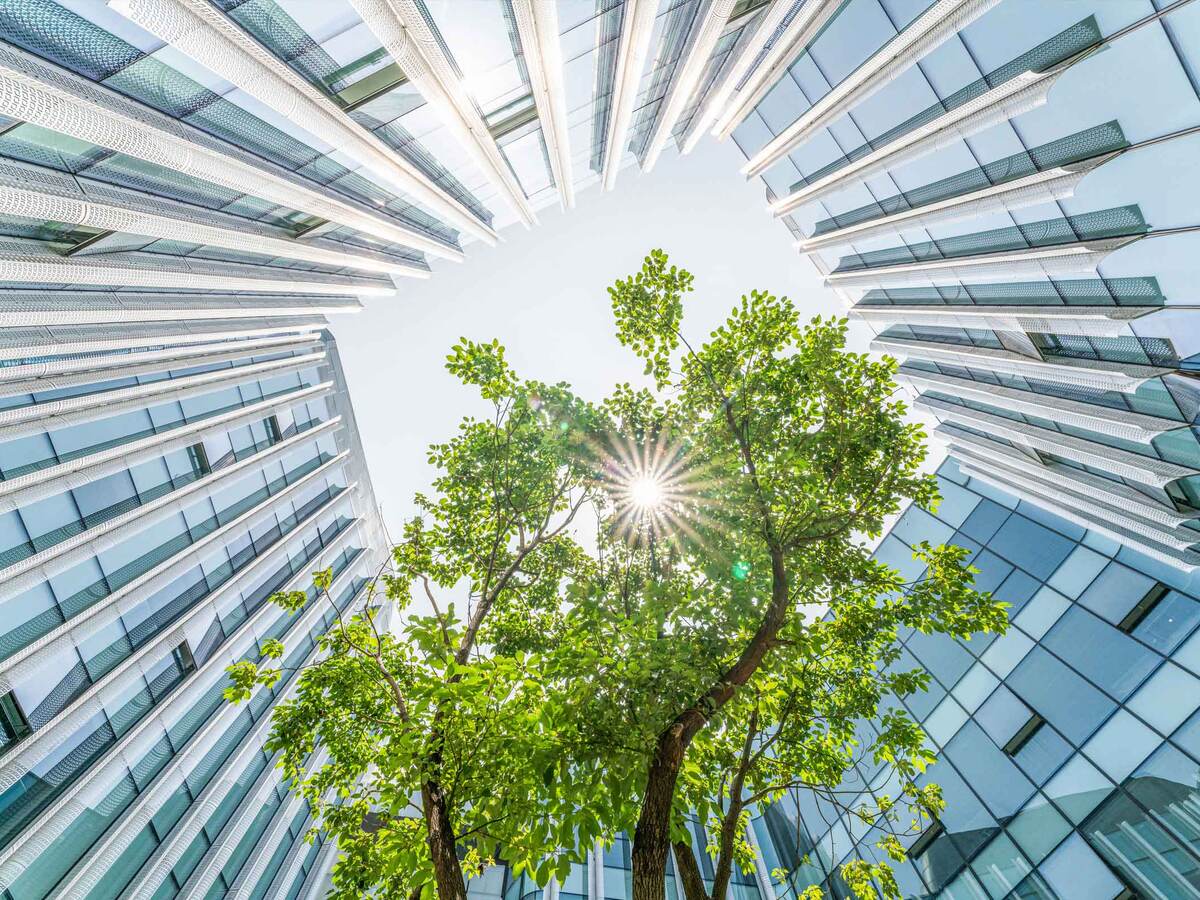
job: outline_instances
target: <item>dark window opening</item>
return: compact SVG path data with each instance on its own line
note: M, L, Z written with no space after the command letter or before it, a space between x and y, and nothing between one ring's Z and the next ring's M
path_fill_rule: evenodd
M939 820L934 820L909 848L907 855L910 860L915 860L927 851L932 845L944 832L944 828Z
M276 415L272 414L262 421L266 430L269 443L273 445L281 442L283 439L282 431Z
M183 673L190 673L196 669L195 661L189 645L186 640L183 641L172 650L172 656L175 663L179 670Z
M1002 748L1003 752L1010 756L1015 756L1045 724L1045 719L1037 713L1032 713L1030 717Z
M210 474L212 470L207 455L204 445L201 443L197 443L186 448L187 457L194 473L197 478Z
M1170 590L1160 583L1153 586L1146 594L1125 616L1117 625L1119 630L1128 634L1133 632L1136 628L1153 610Z
M3 736L5 742L10 744L18 742L30 734L32 730L17 700L11 690L0 696L0 736Z

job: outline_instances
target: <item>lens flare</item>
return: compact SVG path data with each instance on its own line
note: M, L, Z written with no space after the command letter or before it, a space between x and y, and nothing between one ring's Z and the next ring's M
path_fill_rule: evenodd
M663 502L665 497L662 483L653 476L643 475L634 479L629 487L629 499L636 506L644 510L657 509Z

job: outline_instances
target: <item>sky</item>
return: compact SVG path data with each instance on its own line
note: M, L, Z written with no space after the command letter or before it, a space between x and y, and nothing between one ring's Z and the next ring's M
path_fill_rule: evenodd
M413 513L412 493L427 488L433 473L426 460L426 445L451 437L461 416L487 414L483 402L444 370L445 356L460 336L479 341L500 339L517 374L549 382L566 381L588 399L600 400L619 382L641 383L641 362L615 340L607 285L637 270L648 251L658 247L695 276L695 290L685 302L684 333L702 339L733 307L741 295L757 288L791 297L804 316L844 314L843 302L824 288L814 267L795 250L790 232L769 214L760 181L746 182L738 170L744 158L733 144L705 141L688 157L668 151L649 175L628 166L610 194L594 188L578 194L576 208L563 212L556 206L539 212L540 223L527 231L519 226L505 229L497 246L467 245L465 263L436 261L429 280L401 279L397 296L366 298L363 312L331 318L375 491L391 536L398 537L401 522ZM872 334L865 325L851 323L851 349L864 350Z

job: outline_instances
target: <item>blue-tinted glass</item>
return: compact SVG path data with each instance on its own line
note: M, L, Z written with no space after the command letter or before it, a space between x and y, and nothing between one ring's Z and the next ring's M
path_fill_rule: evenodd
M953 639L941 634L926 634L916 631L910 637L907 643L908 648L924 667L945 686L953 686L964 673L969 669L973 662L972 656Z
M1034 796L1008 825L1007 830L1015 842L1032 862L1037 863L1047 856L1072 829L1070 822L1041 794Z
M972 560L972 565L979 569L979 573L975 575L975 588L980 591L989 592L994 591L1014 570L1013 566L1003 560L988 550L984 550Z
M1077 835L1073 835L1039 867L1042 875L1062 900L1110 900L1120 892L1121 884Z
M1012 512L989 499L982 499L972 512L961 525L960 530L968 536L985 544L989 541Z
M1168 744L1151 756L1131 777L1123 787L1144 808L1151 811L1156 821L1172 834L1174 838L1195 852L1200 851L1200 824L1193 814L1200 792L1200 765Z
M1108 558L1083 546L1078 546L1048 581L1049 585L1069 598L1077 598L1083 590L1089 586L1096 576L1107 564Z
M1149 678L1128 703L1128 708L1163 735L1170 735L1195 711L1200 702L1200 681L1181 667L1168 662L1163 665Z
M1200 621L1200 604L1191 598L1172 590L1164 596L1136 627L1133 633L1140 639L1165 654L1169 654L1190 634Z
M1146 896L1176 898L1200 895L1200 863L1160 826L1154 822L1161 810L1149 813L1126 795L1118 793L1103 804L1082 826L1083 833L1096 852L1103 856L1110 866L1121 873L1125 880ZM1085 870L1075 865L1072 876L1078 881ZM1108 896L1094 892L1091 896Z
M887 535L874 553L874 559L883 564L895 569L907 580L914 580L920 576L925 568L924 564L914 559L912 547L904 543L893 536Z
M1078 824L1100 804L1115 788L1113 784L1104 774L1081 755L1076 755L1046 784L1045 792L1071 821Z
M1115 709L1116 704L1061 662L1039 647L1035 647L1007 679L1008 686L1030 706L1050 722L1070 740L1078 744L1083 742Z
M947 805L940 820L960 852L966 856L970 856L999 830L994 818L959 774L950 764L944 762L935 765L917 780L919 784L935 783L940 786Z
M996 600L1009 604L1008 613L1010 620L1018 614L1041 586L1040 582L1019 569L1013 569L1008 576L994 591L994 596Z
M1034 787L1007 756L998 749L974 722L967 722L945 748L945 754L997 818L1003 820L1011 817L1034 791Z
M1073 542L1059 534L1020 515L1012 515L1000 528L988 543L989 548L1013 563L1042 579L1048 578L1075 546Z
M1006 687L1001 685L975 713L975 720L998 746L1004 746L1030 718L1031 710Z
M936 514L939 519L954 527L959 527L981 500L977 495L961 487L944 477L939 477L938 484L941 500L936 509Z
M1008 836L1000 833L972 862L972 869L991 897L1002 898L1019 883L1031 870L1029 862Z
M1160 662L1160 657L1131 638L1082 609L1072 606L1043 639L1043 645L1109 693L1121 700L1125 700Z
M904 542L913 545L926 541L934 545L938 545L947 542L953 534L953 528L940 521L922 508L912 505L903 514L892 529L892 534Z
M1161 738L1125 709L1119 709L1083 747L1083 752L1113 781L1120 783L1161 743Z
M1119 563L1111 562L1080 597L1079 602L1113 624L1119 623L1136 603L1140 601L1154 584L1154 580Z
M1050 725L1046 724L1039 728L1018 751L1014 756L1015 763L1036 783L1041 785L1073 752L1073 748Z

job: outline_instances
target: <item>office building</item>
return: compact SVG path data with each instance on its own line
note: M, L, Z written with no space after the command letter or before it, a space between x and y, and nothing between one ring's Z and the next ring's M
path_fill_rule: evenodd
M536 222L536 209L597 183L611 189L622 165L660 153L687 107L673 83L693 29L747 15L746 3L701 14L699 4L494 2L462 4L271 0L13 0L0 6L0 656L0 898L307 897L323 894L335 848L303 841L309 810L285 792L262 746L273 706L294 687L294 675L240 707L221 702L225 667L279 637L291 667L310 659L334 612L321 596L293 619L266 602L274 590L304 588L317 568L334 569L331 599L343 609L357 608L386 545L326 316L358 311L366 297L385 303L404 279L428 277L431 260L459 261L470 241L495 242L498 228Z
M934 513L910 506L881 544L876 557L914 578L922 574L911 548L922 541L963 545L980 571L977 585L1009 603L1010 631L959 642L941 635L906 634L900 668L924 667L932 676L929 690L906 699L906 711L922 724L940 760L919 780L940 784L947 806L943 815L920 835L904 838L911 861L894 867L905 897L963 900L1120 900L1200 897L1200 827L1195 813L1200 796L1200 580L1094 529L1086 529L1023 498L1003 492L950 459L938 471L943 501ZM755 823L771 865L791 870L791 889L822 883L830 897L848 896L834 870L851 853L879 859L872 834L855 818L842 816L814 794L798 794L769 809ZM857 772L868 804L876 792L897 794L886 769L878 766Z
M365 583L382 560L385 543L333 342L318 318L136 320L152 304L100 294L63 296L64 307L108 312L111 322L61 325L0 297L0 566L0 894L3 898L134 896L295 896L331 849L299 840L309 825L306 802L286 794L263 746L273 705L295 689L296 667L315 657L317 640L341 610L362 608ZM282 640L289 673L242 706L223 701L226 665L257 657L264 641ZM276 590L307 590L312 599L296 617L266 601ZM329 597L316 596L310 573L328 567L334 574Z
M336 848L301 842L308 810L283 792L261 747L271 708L291 681L239 708L219 703L222 668L279 635L293 661L308 658L332 611L318 596L298 620L279 616L265 597L332 565L336 603L356 604L386 545L326 317L377 303L516 223L532 227L547 204L571 207L585 188L612 189L628 165L651 171L673 143L685 153L710 136L737 141L766 200L829 285L831 306L870 324L954 458L942 472L949 499L935 518L911 510L880 551L903 567L911 531L976 542L983 575L1014 608L1013 635L952 651L909 646L938 682L919 716L947 755L937 780L969 786L902 875L912 897L1197 897L1193 746L1177 695L1191 689L1189 572L1197 565L1196 327L1192 324L1200 105L1200 4L1184 0L323 0L10 0L0 5L0 799L0 898L319 897ZM767 872L778 863L800 885L827 880L855 830L821 827L801 806L799 818L782 806L754 822L765 863L734 886L741 900L775 894ZM496 869L471 889L493 897L624 898L629 845L620 841L545 890ZM1027 687L1050 673L1079 695L1068 714ZM1055 645L1065 631L1094 652L1080 660ZM1121 584L1090 593L1089 573Z
M1196 566L1199 451L1192 427L1197 411L1194 371L1200 331L1193 314L1200 175L1194 163L1200 143L1200 45L1195 40L1200 10L1188 2L1040 3L1027 0L852 0L791 4L771 36L775 43L740 77L714 126L720 135L732 135L748 158L743 172L764 180L768 203L854 317L875 329L874 349L896 356L919 409L937 422L935 434L969 473L1187 570Z
M937 821L902 837L910 861L892 866L907 900L1186 900L1200 895L1200 578L1094 529L1087 529L973 475L951 458L937 472L942 500L934 512L910 505L882 541L875 557L915 580L923 571L912 550L923 541L964 546L978 571L977 587L1009 603L1010 628L1004 636L977 635L968 641L910 631L904 634L900 670L923 668L931 674L929 689L905 699L902 707L923 727L939 761L917 780L940 785L947 807ZM731 886L737 900L794 897L815 884L834 900L851 900L838 868L852 858L882 861L881 833L812 792L798 790L755 814L747 838L761 854L753 873ZM622 835L610 848L597 847L564 885L542 889L497 867L470 887L472 900L554 900L559 892L575 900L626 900L630 895L629 841ZM899 796L899 786L889 767L864 761L842 785L844 807L877 805L878 795ZM693 845L706 874L705 834L695 825ZM683 900L683 892L668 869L667 897ZM789 873L782 883L770 877L779 870Z

